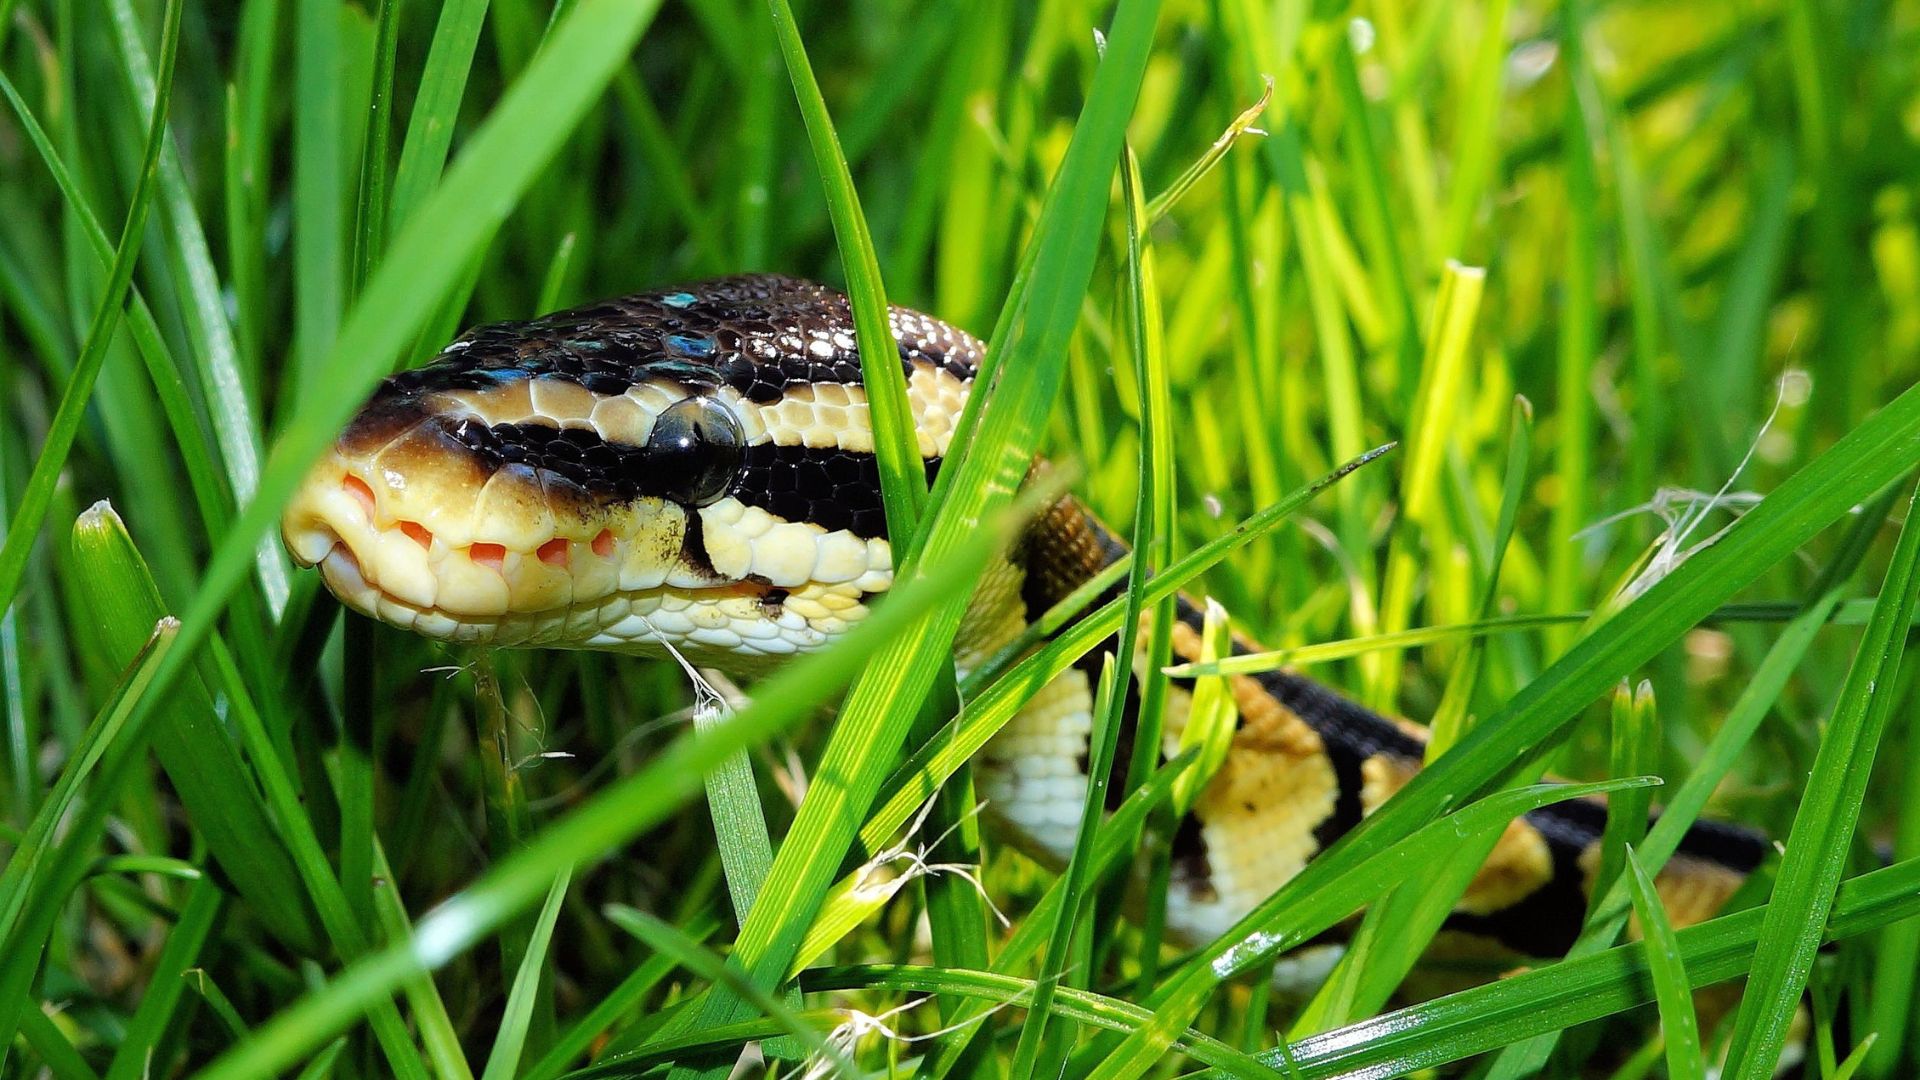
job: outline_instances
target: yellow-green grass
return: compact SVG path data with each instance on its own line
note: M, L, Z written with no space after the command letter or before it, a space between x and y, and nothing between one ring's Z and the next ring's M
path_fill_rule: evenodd
M1260 3L1249 0L556 1L0 0L0 854L0 1074L107 1077L722 1075L750 1041L792 1076L813 1066L946 1076L1390 1075L1475 1061L1492 1075L1696 1075L1724 1053L1730 1076L1766 1077L1800 1008L1813 1076L1913 1076L1920 844L1908 638L1920 532L1907 530L1920 409L1920 12L1910 3ZM728 723L700 722L680 668L608 656L451 651L349 616L283 557L270 525L304 467L376 381L469 324L720 273L766 268L848 285L868 347L883 300L921 307L991 338L1000 372L931 493L911 469L887 468L887 508L910 579L846 646L787 671ZM978 834L964 753L1108 629L1158 613L1174 583L1219 599L1275 655L1382 709L1443 726L1430 771L1224 940L1188 953L1162 941L1154 885L1167 879L1172 807L1216 754L1116 760L1117 706L1100 711L1092 766L1130 797L1051 875ZM1528 786L1549 770L1669 811L1610 822L1597 900L1573 960L1421 1005L1395 995L1499 821L1565 792ZM1034 502L1006 497L1032 446L1140 551L1123 600L1036 651L956 681L947 643L972 576ZM1648 908L1645 883L1701 814L1767 829L1786 850L1714 924L1675 931ZM1268 960L1372 902L1351 954L1310 1000L1271 993ZM856 895L846 875L893 843L933 792L929 861L982 867ZM1723 1018L1684 989L1751 973L1752 994ZM1390 441L1401 449L1320 490L1319 479ZM907 448L899 409L876 408L883 448ZM1637 908L1655 952L1623 933Z

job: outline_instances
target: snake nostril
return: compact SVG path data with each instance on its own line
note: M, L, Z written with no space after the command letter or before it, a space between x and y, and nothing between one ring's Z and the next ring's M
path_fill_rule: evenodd
M430 548L433 541L433 533L420 524L410 521L402 521L399 529L407 536L423 548Z
M540 545L536 553L541 561L551 566L564 569L568 567L570 560L570 542L565 538L556 538Z
M490 543L475 543L468 548L469 557L474 563L487 566L498 572L503 572L506 549L503 545Z
M591 540L591 549L595 555L603 558L610 557L614 552L614 539L610 529L603 529Z
M370 486L357 476L349 474L343 477L341 484L342 488L357 501L368 518L372 519L375 509L375 495Z

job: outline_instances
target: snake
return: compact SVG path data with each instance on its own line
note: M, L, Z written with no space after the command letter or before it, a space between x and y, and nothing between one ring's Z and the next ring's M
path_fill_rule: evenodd
M748 680L839 642L881 603L895 580L881 478L850 301L839 291L794 277L752 273L632 295L530 319L475 327L425 364L387 377L312 468L282 516L283 543L350 610L437 640L489 647L582 649L683 659ZM1164 924L1168 937L1197 946L1212 942L1403 786L1421 767L1428 736L1418 725L1374 711L1297 671L1281 669L1225 677L1237 715L1224 755L1169 834ZM1446 928L1523 958L1562 956L1579 934L1601 860L1604 802L1570 798L1511 820L1450 914ZM1045 864L1069 858L1087 797L1098 666L1092 654L1042 687L974 758L976 786L1000 835ZM973 671L1129 550L1119 536L1070 493L1054 499L984 571L953 643L956 668ZM947 456L986 351L979 339L941 320L895 305L889 312L919 452L931 481ZM1654 883L1676 927L1715 915L1773 849L1762 834L1705 819L1692 825ZM1178 751L1196 682L1175 676L1166 693L1163 756ZM1205 610L1183 595L1172 628L1175 659L1200 658ZM1136 718L1127 717L1117 760L1128 760ZM1235 634L1233 652L1257 652L1257 642Z

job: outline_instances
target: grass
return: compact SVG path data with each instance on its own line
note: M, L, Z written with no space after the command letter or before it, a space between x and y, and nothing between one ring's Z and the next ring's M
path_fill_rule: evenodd
M1365 0L1351 7L1202 0L814 4L741 0L406 3L0 0L0 729L0 1076L117 1077L723 1075L749 1040L785 1064L939 1076L1397 1075L1470 1061L1488 1075L1695 1075L1720 1052L1731 1076L1766 1077L1804 1001L1814 1076L1896 1078L1920 1071L1912 1001L1920 886L1910 634L1918 531L1907 528L1920 421L1920 19L1910 5ZM910 468L886 470L905 584L846 646L772 676L726 723L691 722L692 689L675 666L572 653L473 656L349 618L280 552L271 527L301 472L379 377L428 353L460 326L719 272L773 268L852 286L868 347L885 299L933 311L992 339L995 373L931 493ZM1170 808L1205 770L1203 745L1166 764L1096 746L1096 769L1129 795L1055 876L974 835L966 760L1041 684L1181 587L1216 598L1274 654L1227 666L1298 665L1383 709L1443 723L1447 748L1426 774L1223 939L1186 954L1161 939L1155 906L1119 917L1122 879L1165 880ZM1392 996L1464 878L1461 857L1520 808L1570 794L1529 785L1546 771L1652 797L1664 815L1610 827L1606 888L1570 960L1426 1002ZM982 562L1034 503L1013 494L1033 447L1142 552L1123 598L1071 629L958 680L949 660L956 618ZM1644 886L1703 814L1762 826L1786 845L1730 916L1677 931L1653 915ZM1376 900L1349 959L1311 1002L1268 992L1270 957ZM855 868L956 826L934 860L973 864L995 908L951 872L866 892ZM1720 1024L1684 990L1752 974ZM1390 441L1403 449L1322 492L1319 479ZM908 446L897 410L879 409L882 447Z

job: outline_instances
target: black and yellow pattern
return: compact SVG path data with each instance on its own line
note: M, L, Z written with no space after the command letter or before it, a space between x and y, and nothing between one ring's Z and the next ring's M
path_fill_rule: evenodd
M288 548L357 611L446 640L655 653L673 649L704 665L751 674L835 640L892 584L892 565L848 302L822 286L761 274L624 298L529 321L476 328L427 366L389 379L310 477L282 524ZM1167 929L1193 944L1213 939L1400 788L1420 766L1425 740L1420 728L1381 716L1292 671L1230 677L1240 718L1230 751L1176 834ZM1562 953L1580 927L1596 862L1605 806L1575 800L1513 821L1457 908L1453 927L1533 957ZM980 789L1014 841L1043 859L1066 855L1084 798L1092 699L1088 669L1074 669L1043 689L979 756ZM1051 507L983 581L955 646L960 666L975 666L1125 551L1121 542L1070 497ZM982 355L977 340L928 316L895 308L892 321L929 476L938 469ZM1656 882L1678 925L1712 916L1769 851L1761 836L1724 825L1696 826ZM1183 600L1173 646L1178 657L1197 659L1201 614ZM1191 684L1176 679L1165 729L1177 740Z

